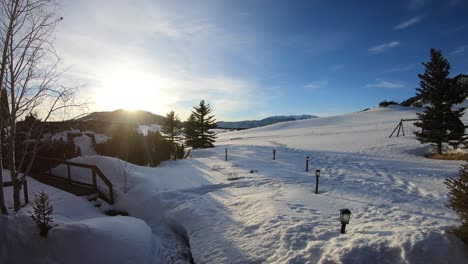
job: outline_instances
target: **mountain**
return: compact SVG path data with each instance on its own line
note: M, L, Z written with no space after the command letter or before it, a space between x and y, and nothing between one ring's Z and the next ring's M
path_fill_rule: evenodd
M151 112L139 110L131 111L126 110L122 109L117 109L119 110L112 111L94 112L79 119L81 121L97 121L115 123L130 123L142 125L157 124L161 124L165 119L165 117L151 113Z
M317 116L311 115L292 115L288 116L273 116L269 117L259 120L255 120L239 121L229 122L221 121L217 122L218 128L231 129L245 129L265 126L281 122L290 121L300 120L313 118L317 118Z

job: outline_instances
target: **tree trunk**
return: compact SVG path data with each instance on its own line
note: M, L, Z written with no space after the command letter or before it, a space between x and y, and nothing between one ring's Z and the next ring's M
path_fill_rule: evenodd
M4 140L3 133L3 120L1 116L0 119L0 138L1 136L0 143L0 210L1 214L8 215L8 213L5 202L3 184L3 138ZM3 114L1 111L0 112L0 114ZM1 96L0 98L1 100Z
M438 154L442 155L442 142L438 142L437 145L438 150Z

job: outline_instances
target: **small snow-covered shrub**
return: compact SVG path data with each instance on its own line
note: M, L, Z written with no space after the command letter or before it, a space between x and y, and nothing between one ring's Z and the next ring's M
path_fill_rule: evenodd
M38 226L40 231L40 235L45 237L51 227L49 223L51 223L52 219L51 215L53 211L53 207L50 202L48 194L44 192L40 192L36 194L33 202L33 208L34 212L31 215L32 219L35 221Z
M451 178L446 179L445 183L449 190L448 196L449 200L447 207L453 209L461 219L462 225L454 230L454 232L458 237L466 243L468 243L468 185L468 164L465 164L460 168L459 177L455 179Z

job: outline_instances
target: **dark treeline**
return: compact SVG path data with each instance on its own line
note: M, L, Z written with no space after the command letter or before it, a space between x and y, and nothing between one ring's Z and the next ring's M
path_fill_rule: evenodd
M136 125L126 124L121 124L118 129L115 130L110 140L104 143L94 145L96 152L100 155L115 157L129 162L135 164L143 166L157 166L163 161L173 159L178 159L183 158L184 154L183 145L177 144L165 139L159 132L154 132L150 131L145 135L138 133Z

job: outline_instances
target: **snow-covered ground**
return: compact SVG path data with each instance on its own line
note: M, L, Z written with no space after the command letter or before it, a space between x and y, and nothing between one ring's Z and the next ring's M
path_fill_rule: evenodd
M455 214L444 206L447 190L443 182L446 177L455 177L462 162L430 160L423 157L429 147L422 145L407 131L407 137L387 138L401 118L414 118L417 108L390 107L339 116L281 123L265 127L241 131L220 133L216 148L193 151L192 159L166 162L156 168L133 166L128 181L128 191L124 193L120 161L113 158L94 156L78 157L73 161L96 164L115 185L117 200L114 208L128 211L130 215L144 221L150 227L153 241L149 258L152 263L190 262L192 256L195 263L468 263L468 249L460 240L449 234L448 230L460 223ZM347 207L353 212L346 234L340 234L339 211ZM319 194L315 194L315 169L321 169ZM119 221L115 222L134 223L143 234L144 228L137 219ZM121 228L106 226L98 229L105 233ZM305 171L305 157L310 156L310 172ZM60 226L50 231L61 233L64 228ZM228 148L228 161L224 160L225 148ZM276 160L272 160L272 149L276 149ZM98 219L98 214L84 218ZM112 243L106 250L114 251ZM5 252L2 245L0 253Z

